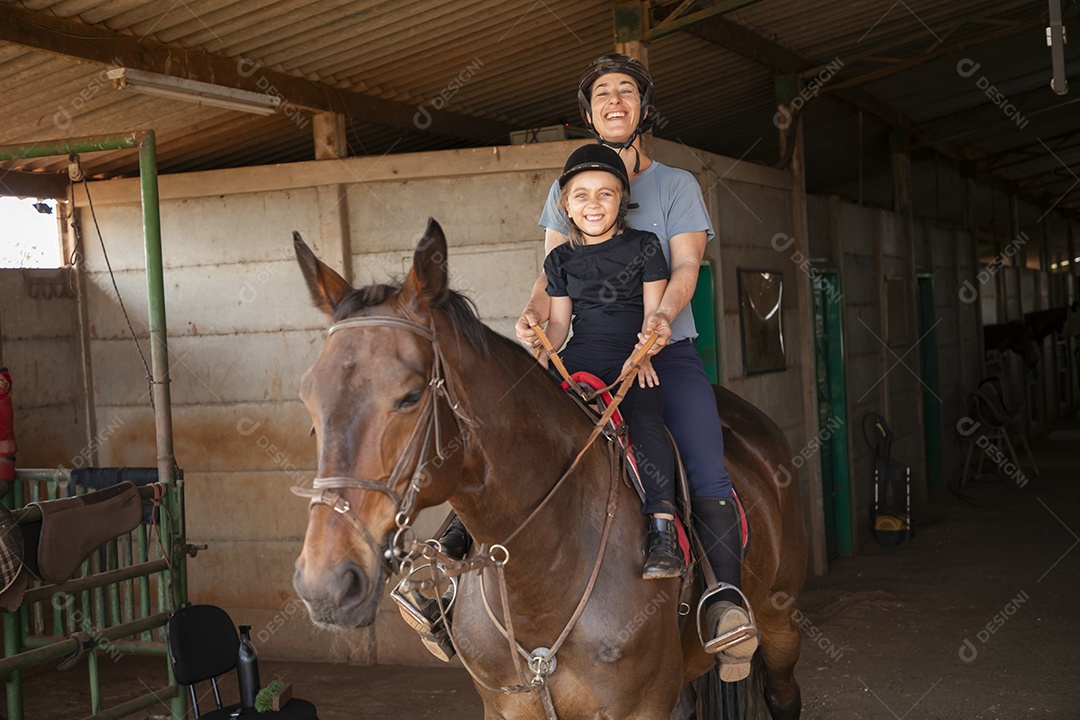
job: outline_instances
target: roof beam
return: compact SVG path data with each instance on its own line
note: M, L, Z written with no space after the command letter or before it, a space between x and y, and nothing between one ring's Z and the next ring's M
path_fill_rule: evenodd
M691 12L692 7L696 4L694 0L685 0L671 12L661 18L662 13L656 12L663 7L654 5L647 15L648 23L645 40L649 42L715 16L722 15L757 3L762 0L723 0L704 8Z
M4 170L0 175L0 195L4 196L66 199L70 180L66 173L38 172L27 172L15 170Z
M788 75L800 74L816 65L812 62L773 41L758 34L742 25L722 17L715 17L686 28L687 32L765 66L778 73ZM910 126L913 122L896 109L861 88L851 88L833 94L838 98L865 112L881 118L891 125L902 128Z
M261 67L255 58L229 58L136 38L41 12L29 11L8 3L0 3L0 40L59 56L106 65L121 66L262 93L280 94L285 104L313 111L338 112L356 120L415 132L468 139L485 143L507 142L511 126L502 123L365 95Z
M935 49L929 49L914 57L898 61L892 61L885 67L841 80L824 87L822 92L837 92L848 87L860 85L884 78L954 53L969 47L1007 38L1034 27L1046 25L1046 12L1028 21L1017 22L1005 28L962 40L952 44L939 46ZM872 60L867 56L853 58L852 62L859 60Z
M822 66L817 64L742 25L723 17L714 17L684 29L688 33L694 35L765 66L778 73L804 75ZM834 82L830 82L822 88L822 94L828 91L831 96L846 102L860 110L883 119L894 128L905 130L918 125L898 109L859 87L846 87L834 90ZM946 156L961 161L975 160L971 149L943 141L926 143ZM992 177L1011 183L1016 183L1016 179L991 171Z
M1042 148L1051 152L1060 152L1073 149L1073 147L1065 147L1069 140L1080 134L1080 130L1070 130L1056 135L1044 138L1039 138L1034 142L1026 142L1016 145L998 149L992 155L979 159L977 163L985 165L986 169L994 171L1013 165L1029 162L1032 158L1002 163L993 162L994 158L1001 159L1014 154L1029 154L1035 157L1046 157L1046 153L1037 149ZM1049 144L1057 142L1053 147ZM1029 152L1029 148L1034 150Z

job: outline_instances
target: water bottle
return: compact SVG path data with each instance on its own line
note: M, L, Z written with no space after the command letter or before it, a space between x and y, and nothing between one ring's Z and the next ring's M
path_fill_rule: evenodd
M251 626L241 625L239 628L241 640L239 647L239 651L237 668L241 705L242 709L250 709L255 707L255 700L260 688L256 651L250 639L250 632Z

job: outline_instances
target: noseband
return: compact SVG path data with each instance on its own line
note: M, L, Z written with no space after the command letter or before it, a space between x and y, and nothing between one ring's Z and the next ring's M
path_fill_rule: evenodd
M343 320L330 326L328 337L341 330L364 327L392 327L407 330L430 341L434 354L429 383L430 392L424 398L417 421L390 475L384 479L338 476L316 477L311 488L291 487L292 492L298 496L310 498L310 503L327 505L350 522L376 556L381 556L396 569L408 554L406 544L418 493L428 480L427 466L431 461L432 441L435 445L434 455L440 462L444 460L442 434L438 418L437 399L443 397L454 416L459 439L466 440L466 430L461 426L474 427L477 423L464 413L449 378L445 374L446 363L433 322L430 327L408 320L392 316L366 316ZM391 531L385 546L378 544L352 511L350 503L340 493L332 491L345 489L374 491L388 495L395 505L395 530ZM407 488L400 494L395 490L411 467L412 473Z

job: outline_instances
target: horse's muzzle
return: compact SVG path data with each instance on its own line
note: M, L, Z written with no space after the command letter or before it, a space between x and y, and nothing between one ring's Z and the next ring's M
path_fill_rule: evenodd
M298 558L294 578L294 588L307 607L312 620L317 624L348 628L363 627L371 624L374 620L378 605L379 590L386 583L387 571L381 567L377 577L373 579L360 565L350 559L344 559L328 569L312 572Z

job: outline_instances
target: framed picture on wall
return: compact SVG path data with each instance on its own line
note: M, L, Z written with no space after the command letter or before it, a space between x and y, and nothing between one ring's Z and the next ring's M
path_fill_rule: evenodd
M786 362L782 318L783 296L783 279L781 273L772 271L737 269L743 364L746 375L786 370Z

